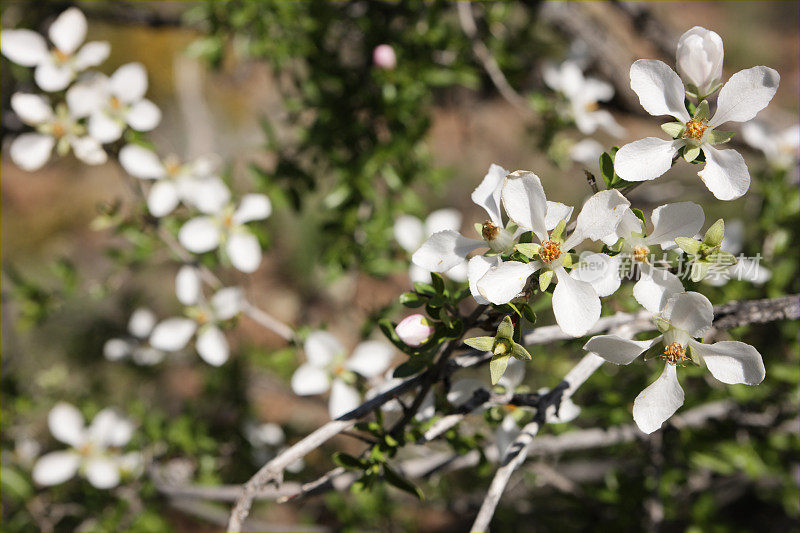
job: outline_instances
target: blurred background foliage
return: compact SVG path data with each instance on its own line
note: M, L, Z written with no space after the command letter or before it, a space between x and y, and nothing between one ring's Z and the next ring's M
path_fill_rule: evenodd
M560 98L542 85L541 65L566 58L574 38L544 19L540 2L486 2L474 7L479 35L509 82L530 103L530 117L502 99L475 55L451 2L283 2L234 0L203 2L77 2L90 19L90 38L110 40L113 51L106 72L128 61L143 61L151 77L151 95L166 115L154 138L157 146L191 157L210 147L227 159L227 178L239 191L263 190L275 201L276 212L261 231L268 255L259 273L247 279L225 272L226 281L242 283L254 301L289 323L328 327L351 347L380 316L398 317L397 296L408 288L406 256L392 238L392 223L400 213L422 216L445 205L462 210L466 229L483 218L468 196L492 163L537 171L550 197L574 205L590 193L581 169L566 157L570 144L582 137L556 111ZM277 421L291 443L328 419L323 400L293 397L286 383L300 360L299 351L243 318L232 336L236 357L220 370L200 364L193 354L174 357L153 368L108 362L101 357L104 340L124 332L130 311L143 304L168 317L179 308L171 294L175 265L154 237L152 223L114 165L88 169L71 160L55 162L33 176L17 169L3 156L2 185L2 519L2 531L58 530L213 531L224 525L228 504L170 498L146 475L114 491L98 491L79 479L44 491L33 486L20 442L32 437L47 451L58 448L46 429L46 413L58 399L74 402L89 418L107 405L117 406L138 422L133 444L182 482L209 486L244 482L264 460L243 433L246 422ZM794 322L738 328L728 334L760 348L768 377L759 387L722 386L699 369L685 368L680 377L688 398L683 410L732 396L742 414L692 429L670 427L656 437L609 448L532 459L505 497L494 521L497 531L661 530L666 531L788 531L800 528L798 477L798 327ZM719 217L744 221L746 255L761 254L773 277L761 287L735 280L721 287L694 285L715 303L799 293L797 172L771 169L758 152L745 151L754 180L749 195L735 202L716 202L686 164L631 194L632 202L646 210L669 201L692 200L704 204L708 223ZM425 502L381 485L360 493L334 493L295 504L259 504L253 517L267 525L317 525L335 530L447 531L468 529L495 467L484 462L476 468L437 475L421 483ZM798 10L796 2L661 2L650 6L655 17L677 35L697 23L720 32L726 45L726 74L757 63L773 66L782 74L782 86L772 105L796 122L798 103ZM548 427L550 433L631 423L631 400L655 376L655 366L639 362L623 369L603 367L575 396L583 412L573 425ZM581 340L534 349L525 384L532 390L553 386L582 354ZM42 29L71 2L2 1L2 25ZM435 447L439 451L491 443L496 423L475 415ZM656 124L618 94L607 106L628 130L626 141L657 133ZM2 60L3 145L20 127L7 112L11 93L32 86L27 74ZM330 469L332 451L359 452L362 444L342 436L309 456L300 480L310 480ZM634 36L637 28L615 2L580 4L590 14L600 10ZM371 51L379 44L391 44L398 58L395 69L374 68ZM604 314L635 309L629 286L604 303ZM633 55L652 57L640 38ZM605 67L594 61L588 71L600 76ZM619 141L597 135L606 148Z

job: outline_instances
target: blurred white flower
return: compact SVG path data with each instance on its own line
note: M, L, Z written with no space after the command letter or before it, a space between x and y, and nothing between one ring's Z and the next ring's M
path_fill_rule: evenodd
M108 57L110 50L109 43L102 41L93 41L81 46L86 37L87 21L82 12L73 6L60 14L51 25L48 32L49 37L54 46L49 50L44 38L37 33L27 29L11 30L3 30L0 36L0 52L13 62L26 67L35 67L34 78L38 86L43 90L49 92L64 90L78 73L90 67L97 66Z
M396 219L393 229L395 239L403 249L412 254L417 251L424 242L435 233L448 230L458 232L460 228L462 218L460 213L454 209L441 209L433 212L427 217L424 223L418 218L410 215L402 215ZM412 263L409 270L409 276L412 282L431 282L430 271ZM447 276L456 281L462 282L467 280L467 267L465 259L445 272Z
M389 44L379 44L373 51L373 63L380 68L390 70L395 68L397 63L396 55L394 50Z
M80 108L82 113L88 116L88 130L90 135L101 143L110 143L120 139L126 127L139 131L151 131L161 122L161 112L155 104L144 97L148 87L147 72L141 63L129 63L121 66L109 77L99 73L86 80L74 84L66 93L67 101L72 108Z
M282 452L285 448L286 437L284 432L280 425L268 422L259 424L248 420L244 427L244 435L253 448L254 458L257 463L264 464L272 459ZM305 461L301 458L287 465L286 470L292 473L297 473L301 471L305 468Z
M156 317L152 310L145 308L138 308L132 314L128 323L129 338L112 338L105 342L103 349L103 355L110 361L119 361L129 357L134 363L145 366L155 365L161 362L167 354L163 351L147 344L147 340L156 324Z
M107 155L98 141L87 135L85 127L78 122L79 117L70 106L59 104L54 111L46 97L38 95L21 93L15 93L11 98L11 107L24 123L35 128L36 132L24 133L15 138L10 147L10 155L15 164L28 171L34 171L42 167L49 159L54 148L60 157L66 155L71 148L77 158L90 165L104 164L107 160Z
M216 213L223 209L230 200L230 192L224 182L216 175L217 165L217 158L213 156L202 157L190 162L182 163L175 156L168 156L162 160L156 153L139 145L129 144L120 149L119 160L124 169L132 176L141 179L154 181L148 193L147 202L148 209L154 217L168 216L182 201L185 205L193 207L204 213Z
M552 89L565 95L570 103L570 114L579 130L586 136L595 133L600 127L611 135L617 137L624 135L625 129L617 123L609 111L599 109L598 102L610 100L614 94L613 86L605 82L594 78L586 78L578 64L570 59L557 66L550 64L543 66L543 77L546 84Z
M382 341L364 341L357 345L348 359L346 351L336 337L326 331L313 331L307 338L304 344L304 349L307 361L296 370L291 379L292 390L299 395L313 395L322 394L330 390L329 413L332 419L336 419L360 405L361 401L360 393L354 385L354 376L348 374L353 372L367 379L373 379L385 372L389 366L395 351L394 346Z
M599 157L603 154L604 150L603 146L595 140L590 138L585 138L571 146L569 154L571 159L575 162L579 163L588 169L595 172L599 172Z
M765 378L765 369L761 355L753 346L737 341L723 341L712 344L705 344L695 339L700 338L711 328L713 320L713 306L705 296L695 292L685 292L674 296L666 303L654 321L662 334L651 340L637 341L627 339L614 335L602 335L591 338L583 347L616 365L627 365L656 344L663 343L665 350L660 356L665 362L664 370L659 378L640 393L634 401L633 418L640 430L648 434L657 430L684 402L684 392L678 381L676 368L693 361L699 364L703 362L714 377L722 383L757 385Z
M217 290L210 300L206 301L202 293L200 276L195 267L187 265L181 268L176 277L176 295L179 301L186 306L185 317L174 317L162 321L154 327L149 339L151 346L167 352L181 351L196 333L195 348L203 360L214 366L220 366L228 360L230 351L226 337L219 327L221 323L234 317L241 311L244 304L243 290L238 287L228 287Z
M273 210L268 197L262 194L246 194L241 200L238 207L228 204L209 215L197 217L189 220L181 227L178 237L181 244L189 251L195 253L204 253L223 246L233 266L242 272L251 273L256 271L261 262L262 252L257 237L247 228L246 223L267 219Z
M765 122L755 119L743 124L741 132L743 140L752 147L762 151L771 165L780 169L787 169L798 164L798 148L800 144L800 126L796 125L783 129L778 129Z
M699 26L695 26L683 34L679 40L676 53L676 64L678 72L692 95L701 100L714 92L720 87L721 83L724 54L722 39L718 34Z
M124 464L118 449L127 444L133 433L133 423L110 408L104 409L96 415L90 426L86 427L83 417L78 409L68 403L60 402L48 414L48 425L53 436L58 440L70 446L67 450L52 452L39 457L33 469L32 476L35 482L40 485L56 485L68 480L79 472L96 488L105 489L118 485Z

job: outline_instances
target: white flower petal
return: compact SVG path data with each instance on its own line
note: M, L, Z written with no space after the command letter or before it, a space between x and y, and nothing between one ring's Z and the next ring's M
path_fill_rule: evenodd
M74 406L65 402L59 402L52 408L48 414L48 426L52 435L60 441L74 447L79 447L85 442L86 434L83 417L79 410Z
M75 156L84 163L91 165L99 165L107 162L108 157L106 152L98 141L92 137L88 136L84 136L71 139L71 145Z
M346 363L346 368L359 374L366 378L370 379L380 375L388 369L396 349L390 344L380 341L365 341L356 346L351 356Z
M473 297L477 303L482 305L491 303L481 295L478 289L478 283L483 276L488 272L491 267L498 266L502 261L500 255L490 257L482 256L476 256L470 259L468 263L468 276L470 291Z
M74 72L68 65L57 65L48 57L44 62L40 63L36 68L34 72L34 78L38 86L43 90L47 92L54 92L64 90L74 78Z
M220 233L218 226L211 217L201 216L192 219L186 222L181 228L178 235L179 241L183 247L192 252L197 253L203 253L214 249L219 245Z
M196 330L198 325L193 321L187 318L176 318L167 319L159 323L154 329L150 337L149 341L152 346L158 349L170 352L181 350L185 347Z
M707 125L712 129L729 121L745 122L755 117L757 113L767 106L777 91L781 77L776 70L765 66L757 66L734 73L721 89L718 97L716 112Z
M105 41L93 41L87 43L79 50L74 59L74 66L78 71L82 71L90 67L98 66L106 60L110 53L110 44Z
M600 335L591 338L583 347L586 350L594 353L609 362L618 365L625 365L629 364L656 343L663 338L660 336L650 340L642 341L636 341L620 337L616 335Z
M731 267L728 272L730 279L748 281L756 285L761 285L767 282L771 277L771 271L759 265L759 261L742 256L737 257L737 264Z
M762 382L765 377L765 368L761 354L752 346L742 342L734 341L723 341L712 344L704 344L690 339L689 343L692 349L701 356L711 374L719 381L728 384L741 384L756 385Z
M416 217L409 215L401 215L395 221L393 228L394 238L405 251L412 253L418 249L426 237L424 225L421 220Z
M460 283L464 282L468 280L468 276L467 261L463 261L445 272L445 276L452 280Z
M128 332L135 337L140 338L145 338L149 336L153 329L156 323L156 316L154 312L147 308L137 308L132 314L128 323Z
M10 60L15 63L27 67L33 67L43 62L48 57L49 53L46 42L41 35L33 31L25 29L11 30L4 29L0 34L0 52Z
M88 123L88 129L89 135L104 144L114 142L120 138L124 129L124 124L102 111L96 111L90 115Z
M705 296L696 292L684 292L674 296L667 301L661 313L662 317L674 327L688 333L690 337L701 337L711 327L713 320L713 306Z
M146 99L143 99L132 105L126 116L126 120L129 126L135 130L140 131L150 131L157 127L161 120L162 114L159 108L152 102Z
M590 253L582 256L578 265L570 271L570 275L575 279L592 284L598 296L605 297L614 293L621 286L621 275L620 271L622 255L610 256L600 253Z
M510 219L522 228L533 231L536 236L542 241L546 240L546 218L548 206L545 194L539 177L532 172L518 171L509 175L502 189L502 198L504 207Z
M702 207L692 202L678 202L657 207L653 211L651 217L654 226L652 232L646 237L646 243L660 245L672 243L676 237L686 237L693 238L701 229L705 219Z
M163 217L171 213L178 205L180 200L177 187L172 181L164 180L159 180L152 185L148 193L147 200L147 206L149 211L153 216L158 218Z
M110 361L118 361L123 359L131 354L134 347L133 344L125 340L117 338L113 338L104 343L103 350L104 357Z
M208 326L200 330L196 340L196 348L198 353L203 360L213 366L220 366L228 360L229 356L229 346L226 338L222 331L215 326Z
M80 456L76 453L72 451L58 451L46 454L40 457L36 462L32 471L32 477L35 483L44 486L50 486L62 483L73 477L78 471L80 464Z
M307 363L297 368L291 379L291 387L294 393L300 395L313 395L322 394L330 388L330 380L327 372L317 366Z
M66 54L71 54L77 50L80 45L84 42L87 30L87 20L81 11L75 7L71 7L61 13L51 25L48 31L50 41L62 52Z
M233 266L238 270L245 273L254 273L258 268L262 259L262 251L257 237L247 230L241 230L230 234L227 241L226 250Z
M99 457L93 457L87 460L84 465L84 474L88 481L95 487L99 489L108 489L119 485L120 477L119 465L110 458L98 456Z
M567 221L571 218L574 208L559 202L547 201L547 208L545 218L545 226L548 231L553 229L563 220Z
M553 293L552 305L556 320L562 331L574 337L582 336L596 323L600 316L601 308L600 300L591 284L574 279L561 267L556 267L555 272L558 282Z
M677 294L683 292L684 288L679 278L668 270L661 268L655 268L651 265L643 264L641 268L641 274L633 289L633 295L637 302L645 308L649 313L657 314L663 309L668 300Z
M75 118L83 118L100 111L107 96L107 79L102 76L97 76L87 81L75 83L66 91L66 102L71 116Z
M664 140L653 137L648 137L625 145L615 154L614 165L616 173L622 178L628 181L646 181L654 179L660 176L670 169L672 165L672 160L679 148L686 143L682 140Z
M409 278L412 283L418 282L429 283L431 282L431 273L427 270L412 263L409 268Z
M149 346L139 346L134 349L131 355L131 359L135 364L143 366L150 366L155 365L163 361L167 355L165 352Z
M667 65L661 61L640 59L634 62L630 70L631 87L637 95L643 108L653 116L670 115L685 123L691 119L684 105L685 89L678 75Z
M477 289L480 295L489 301L497 305L507 303L521 293L526 284L528 279L541 265L537 262L525 263L514 261L506 261L495 267L491 267L477 283Z
M489 216L492 223L499 227L503 226L500 206L501 198L501 192L504 180L508 173L505 169L496 164L492 164L488 172L477 188L472 192L471 197L473 202L484 209Z
M179 270L176 276L175 283L175 288L176 296L180 303L187 306L194 305L199 301L201 293L201 279L197 268L191 265L184 265Z
M253 221L262 220L268 218L272 211L272 206L268 196L261 194L248 194L243 196L238 207L233 215L233 224L244 224Z
M211 298L211 303L215 316L219 320L227 320L233 318L243 309L244 303L244 291L239 287L227 287L218 290Z
M332 419L336 419L346 414L359 406L361 402L361 398L358 390L339 379L335 379L332 383L329 401L329 414Z
M318 367L324 367L328 365L338 356L344 354L345 349L336 337L330 333L325 331L318 330L310 333L307 338L304 344L304 350L307 358L310 363Z
M684 393L678 380L675 365L666 364L660 377L638 395L634 402L633 411L633 418L640 430L648 434L658 430L665 421L671 417L684 402Z
M748 191L751 179L744 158L734 149L719 150L707 144L703 144L702 150L706 158L705 167L697 174L715 197L721 200L731 200L739 198Z
M596 140L590 138L586 138L574 144L570 150L570 158L574 161L582 164L590 169L595 170L599 168L599 158L604 151L604 147Z
M53 137L36 133L25 133L15 138L10 147L10 157L19 167L27 171L34 171L40 169L49 159L56 141Z
M485 245L484 242L464 237L452 230L446 230L432 235L412 256L413 263L431 272L445 272L464 261L466 257L472 250Z
M179 188L181 196L185 202L195 207L203 213L210 214L215 214L220 212L230 201L231 194L229 189L221 179L217 177L207 177L209 178L186 179L179 180Z
M110 85L112 93L123 103L131 104L142 99L147 91L148 83L146 70L141 63L135 62L120 66L110 77Z
M683 34L679 40L676 53L677 69L683 79L700 90L701 96L707 94L721 78L724 55L722 38L716 33L699 26L695 26Z
M88 431L90 441L97 446L104 448L111 446L120 447L128 443L133 435L134 427L133 423L119 414L114 408L106 408L99 412L92 421Z
M454 209L440 209L430 213L425 222L426 237L440 231L448 230L459 231L461 226L462 216L458 210Z
M16 93L11 96L10 104L13 110L24 123L31 125L38 125L50 121L54 116L52 107L47 99L40 95L21 93Z
M617 190L612 189L598 192L591 196L584 205L577 217L575 230L566 240L563 246L564 251L570 249L586 239L597 241L615 231L630 205L629 201Z

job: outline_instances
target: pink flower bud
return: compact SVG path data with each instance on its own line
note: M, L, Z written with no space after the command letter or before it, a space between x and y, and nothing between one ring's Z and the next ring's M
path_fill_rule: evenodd
M396 327L395 331L402 341L408 345L414 347L422 345L430 338L434 331L434 327L429 322L422 314L414 314L403 319Z
M395 53L392 47L387 44L381 44L376 47L373 52L373 62L377 67L385 69L394 69L397 62Z

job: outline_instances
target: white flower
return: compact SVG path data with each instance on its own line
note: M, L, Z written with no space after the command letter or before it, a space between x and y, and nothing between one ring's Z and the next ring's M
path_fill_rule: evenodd
M0 51L13 62L26 67L35 67L34 78L38 86L43 90L49 92L59 91L67 87L79 72L102 63L109 55L110 47L107 42L95 41L87 43L82 47L87 32L87 21L81 11L73 7L62 12L51 25L48 32L50 40L55 46L49 50L45 39L37 33L29 30L3 30L0 36Z
M709 120L707 103L698 106L695 117L690 116L684 104L685 88L678 75L665 63L655 60L637 60L630 69L631 87L637 94L644 109L653 116L671 115L680 122L663 125L675 138L670 140L648 137L623 146L615 155L615 170L620 177L628 181L645 181L655 179L670 169L679 149L684 148L684 158L691 162L703 151L706 163L698 175L715 197L722 200L731 200L741 197L750 188L750 174L743 158L736 150L719 150L713 146L731 139L727 132L718 132L714 129L727 122L743 122L751 119L769 103L777 90L780 77L777 71L762 65L735 73L720 90L714 115Z
M530 245L538 259L530 262L508 261L489 267L477 283L477 289L486 300L497 305L507 303L520 294L534 272L542 270L539 276L540 286L543 291L554 278L557 282L553 295L552 303L556 321L564 332L576 337L584 334L599 319L601 308L599 297L591 284L570 276L564 268L573 266L569 250L586 240L599 240L614 232L630 203L616 190L601 191L589 198L577 218L575 230L565 240L562 234L566 223L572 212L572 208L552 202L548 202L538 176L528 171L517 171L509 176L502 190L502 201L509 216L520 228L532 231L539 244Z
M268 197L262 194L247 194L241 200L238 207L229 204L210 215L196 217L188 221L181 227L178 237L182 246L194 253L204 253L223 246L233 266L242 272L251 273L257 270L262 258L261 248L257 238L247 227L247 223L268 218L272 210L271 202Z
M156 315L148 308L138 308L132 314L128 323L128 332L131 338L112 338L105 343L103 349L104 356L111 361L118 361L130 356L136 364L149 366L160 363L166 355L163 351L145 344L156 323Z
M424 223L416 217L409 215L402 215L396 219L393 229L395 239L402 248L412 254L418 250L425 241L435 233L448 230L458 232L460 228L462 218L460 213L453 209L441 209L433 212L427 217ZM466 261L462 260L446 272L447 276L456 281L462 282L467 280L467 272ZM431 282L430 271L412 263L409 272L409 276L412 282Z
M701 100L717 90L721 83L724 53L722 39L718 34L699 26L695 26L683 34L679 40L676 53L676 61L677 69L692 95Z
M662 332L657 338L645 341L635 341L612 335L595 336L587 342L584 348L615 364L627 365L648 349L660 342L666 347L661 356L665 361L665 367L660 377L638 395L634 402L633 417L638 427L645 433L651 433L659 428L684 403L684 393L678 381L676 368L691 360L704 363L713 376L722 383L757 385L765 378L765 369L761 355L754 347L738 341L723 341L712 344L705 344L694 339L702 337L713 323L713 307L705 296L694 292L684 292L671 298L654 321Z
M54 111L47 99L43 96L16 92L11 98L10 104L14 111L23 122L35 128L36 132L24 133L13 140L10 149L10 155L15 164L28 171L34 171L42 167L49 159L54 148L59 155L64 156L71 148L76 157L91 165L104 164L107 159L107 154L96 140L86 134L86 129L78 121L79 117L71 107L61 104Z
M743 140L752 147L762 151L770 164L779 169L787 169L797 164L798 158L798 146L800 146L800 126L796 125L779 130L762 121L752 120L743 124L741 131Z
M621 252L617 255L611 256L604 254L592 253L582 256L580 262L572 271L572 277L591 283L599 296L610 296L620 287L623 269L638 265L640 276L633 289L633 296L643 307L652 313L658 313L670 297L684 290L680 279L665 268L658 268L652 261L653 256L651 248L657 246L666 249L674 247L676 237L694 237L704 224L704 213L700 206L692 202L681 202L659 206L652 211L653 230L647 235L645 223L628 208L615 232L602 239L609 246L616 244L615 248Z
M133 424L112 409L105 409L97 414L89 427L85 427L83 418L78 409L68 403L60 402L48 414L48 425L53 436L58 440L70 446L67 450L52 452L41 456L34 465L32 476L35 482L40 485L56 485L68 480L79 472L96 488L105 489L115 487L120 482L120 455L116 450L129 442L133 432Z
M593 134L599 127L605 130L612 136L619 137L625 133L625 129L619 125L608 111L598 109L598 102L610 100L615 92L610 84L597 79L584 77L582 70L575 61L567 60L557 67L550 65L546 65L543 70L543 77L545 82L550 88L563 94L567 97L570 103L571 115L577 127L583 134L588 135Z
M238 287L228 287L217 290L208 303L202 295L199 275L195 267L187 266L181 268L176 277L176 295L179 301L187 306L184 317L172 317L157 324L150 335L150 344L157 349L172 352L183 349L196 332L196 349L202 359L213 366L220 366L228 360L230 350L226 338L219 325L237 315L243 309L244 301L242 289Z
M748 281L756 285L761 285L767 282L771 277L771 272L760 264L760 257L754 258L747 257L740 253L744 245L745 227L741 220L734 220L726 224L724 237L720 245L721 249L734 255L738 254L736 264L727 266L722 269L711 269L703 281L713 286L722 286L732 279Z
M217 163L215 156L201 157L191 162L181 163L175 156L169 156L162 160L154 152L139 145L129 144L120 149L119 160L125 171L136 178L155 181L148 192L147 203L148 209L154 217L163 217L172 212L180 202L197 209L204 213L216 213L223 209L230 200L230 192L224 182L216 175Z
M155 104L144 97L148 87L147 73L142 63L129 63L119 67L109 78L99 73L88 80L74 84L67 92L66 97L71 106L80 107L88 117L88 130L90 135L101 143L110 143L119 139L127 126L139 131L151 131L161 122L161 112Z
M314 331L307 337L304 346L307 362L298 367L291 379L292 390L299 395L312 395L323 394L330 389L329 412L332 419L336 419L357 407L361 402L360 392L353 386L354 376L349 375L347 371L353 372L367 379L375 378L383 373L389 366L395 350L390 344L380 341L365 341L356 346L351 356L347 359L345 349L333 335L324 331Z

